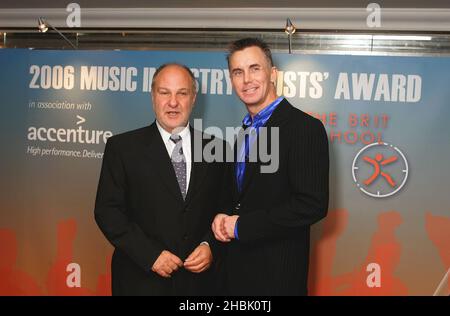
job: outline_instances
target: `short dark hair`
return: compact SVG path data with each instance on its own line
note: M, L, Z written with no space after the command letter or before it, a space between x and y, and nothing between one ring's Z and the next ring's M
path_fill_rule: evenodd
M156 79L156 78L161 71L165 68L169 66L177 66L183 68L189 75L192 80L192 84L194 95L196 92L196 81L195 77L190 68L183 64L173 62L171 63L165 63L158 67L153 76L151 85L152 91L153 91Z
M254 47L259 47L264 53L268 61L269 61L270 67L273 67L273 63L272 56L270 48L268 44L262 40L258 38L242 38L244 39L237 40L233 42L229 45L227 58L228 66L229 68L230 66L230 59L233 54L238 51L240 51L246 48L256 46Z

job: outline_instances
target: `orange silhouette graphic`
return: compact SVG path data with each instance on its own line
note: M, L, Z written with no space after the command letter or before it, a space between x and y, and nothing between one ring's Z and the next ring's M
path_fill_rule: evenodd
M35 280L27 273L16 267L17 253L17 241L15 233L11 230L7 229L0 229L0 243L1 247L0 256L0 296L11 295L11 296L34 295L42 295L42 291Z
M313 251L311 267L317 267L311 270L309 287L311 295L407 295L407 287L402 283L400 279L394 276L394 271L400 257L401 251L401 247L395 236L395 230L402 222L400 214L396 211L392 211L383 213L378 216L378 230L374 233L368 253L364 262L352 272L336 276L332 276L332 269L334 257L336 253L336 243L338 238L344 230L347 224L348 218L348 214L347 210L338 210L330 212L325 221L323 236L318 242ZM366 282L369 272L365 268L371 263L377 263L381 268L381 287L369 287Z
M402 221L400 214L395 211L381 213L378 217L378 229L373 235L369 251L363 263L350 272L335 276L332 272L337 249L337 241L347 227L349 215L347 209L337 209L330 212L324 221L322 236L314 246L312 252L310 270L309 287L311 295L407 295L407 287L394 274L395 268L398 263L401 252L401 247L395 236L395 231ZM106 272L98 276L96 290L90 290L86 288L67 288L66 279L70 272L66 272L67 265L74 261L73 251L77 230L77 224L74 219L58 222L57 231L57 244L56 257L52 266L48 273L45 287L40 286L36 280L30 275L16 266L18 250L17 240L15 232L9 229L0 229L0 295L111 295L111 254L106 259ZM430 239L438 250L446 272L450 266L450 218L442 216L434 216L428 211L425 215L425 227ZM381 287L368 288L366 281L368 274L366 268L369 263L377 263L381 268ZM450 293L450 284L446 284Z
M398 159L395 155L387 159L383 160L383 155L379 153L375 155L375 159L373 159L365 155L362 159L369 163L374 167L374 173L366 180L364 182L365 185L369 185L381 174L382 177L384 177L391 187L395 187L395 182L389 174L385 172L381 171L380 165L383 166L394 162Z
M106 260L106 273L98 276L97 286L96 293L97 296L110 296L112 295L111 290L111 285L112 287L111 280L111 267L112 255L109 255Z
M429 237L438 250L446 272L450 267L450 218L442 216L433 216L430 212L426 212L425 217L425 227ZM448 290L449 295L450 293L450 281L447 284Z
M68 287L66 283L67 276L70 272L66 271L67 266L74 261L73 258L73 246L76 235L77 226L75 220L71 219L69 220L58 222L57 233L57 245L56 258L48 274L46 285L47 285L48 295L62 295L66 296L87 295L93 295L93 292L83 287Z
M346 209L337 209L333 211L329 211L327 216L324 221L322 237L321 235L320 239L313 248L311 259L309 275L309 291L310 295L334 295L334 289L336 288L335 279L332 275L333 262L337 252L336 248L337 240L344 231L347 226L349 213Z
M0 229L0 243L1 247L0 256L0 296L9 295L15 296L28 295L65 295L69 296L82 295L99 295L104 296L111 295L111 254L106 259L106 273L98 276L96 290L93 291L83 287L68 287L66 281L68 276L71 272L66 271L68 265L74 262L73 248L77 230L77 223L73 218L65 221L60 221L57 226L57 243L56 258L47 275L46 283L43 291L34 278L25 272L15 267L16 263L18 248L15 232L9 229Z

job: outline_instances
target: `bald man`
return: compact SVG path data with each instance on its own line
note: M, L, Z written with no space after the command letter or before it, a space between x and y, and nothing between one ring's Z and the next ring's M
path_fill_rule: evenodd
M215 254L213 250L216 242L209 227L217 211L223 176L223 165L218 162L193 161L195 142L201 140L203 149L207 142L201 133L190 127L189 120L196 98L195 78L187 66L176 64L164 64L156 70L152 84L152 102L156 120L149 126L111 137L106 144L95 205L95 218L100 229L115 249L112 261L112 295L200 295L215 294L211 286L215 283L211 269Z

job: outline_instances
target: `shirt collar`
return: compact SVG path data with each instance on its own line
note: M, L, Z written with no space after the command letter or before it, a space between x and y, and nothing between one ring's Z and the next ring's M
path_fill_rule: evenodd
M156 124L159 131L163 140L165 143L169 141L171 134L164 129L156 119ZM181 136L182 139L187 139L190 135L190 128L189 121L187 125L180 131L182 132L176 133Z
M284 97L279 97L273 102L267 106L255 115L253 119L252 119L250 114L248 113L244 118L242 122L245 126L252 126L256 128L257 128L265 124L270 117L273 112L277 107L279 103L283 100Z

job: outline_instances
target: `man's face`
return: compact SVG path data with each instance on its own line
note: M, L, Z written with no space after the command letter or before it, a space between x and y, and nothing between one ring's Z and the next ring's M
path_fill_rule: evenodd
M185 69L176 65L169 65L160 71L155 80L153 89L152 90L152 99L154 112L157 120L164 129L170 133L177 127L184 127L187 125L196 97L196 93L193 89L192 79Z
M258 108L266 105L276 98L276 91L273 83L276 81L277 71L275 67L271 67L269 62L264 53L259 47L251 46L239 51L237 51L230 56L229 64L231 81L234 89L239 98L249 107L253 107Z

